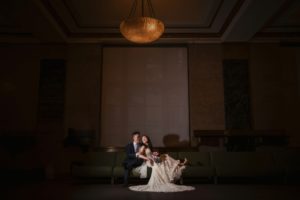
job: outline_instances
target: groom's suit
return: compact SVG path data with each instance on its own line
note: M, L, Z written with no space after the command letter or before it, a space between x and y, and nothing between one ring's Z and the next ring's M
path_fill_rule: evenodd
M128 177L132 169L141 165L142 165L143 161L143 159L138 158L136 155L137 152L139 148L140 144L137 144L137 146L135 150L134 144L135 143L131 142L125 147L126 154L127 154L126 158L123 163L124 169L125 169L124 176L124 184L128 184Z

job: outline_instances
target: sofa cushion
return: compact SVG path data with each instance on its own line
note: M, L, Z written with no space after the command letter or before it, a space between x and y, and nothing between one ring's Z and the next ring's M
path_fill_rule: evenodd
M183 177L187 177L191 178L196 177L213 177L214 175L214 170L213 168L208 166L204 167L198 166L188 166L183 172Z
M179 152L179 158L183 159L186 158L187 158L190 165L193 166L203 167L206 166L211 166L211 161L209 152Z
M107 166L113 167L113 166L115 162L116 154L115 152L91 152L87 154L84 160L84 164L86 165Z
M110 178L112 175L112 167L106 166L78 166L76 165L72 167L72 172L73 176L80 177L101 177L106 178L104 177Z
M300 175L300 150L296 149L298 150L288 150L274 153L274 157L276 161L276 164L284 171L286 175L291 177L295 176L299 177Z
M190 177L188 178L197 177L212 177L214 174L214 169L212 165L211 166L211 161L209 152L179 152L179 156L181 159L186 158L188 159L189 164L183 172L183 177Z
M264 176L272 176L277 175L280 173L278 168L276 166L272 154L268 152L212 152L212 162L216 169L216 176L239 177L243 177Z

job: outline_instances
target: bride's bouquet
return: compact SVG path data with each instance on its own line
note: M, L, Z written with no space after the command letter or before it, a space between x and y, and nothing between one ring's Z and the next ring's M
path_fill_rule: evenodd
M158 152L153 152L152 154L152 158L155 163L160 163L161 161L161 160L160 156Z

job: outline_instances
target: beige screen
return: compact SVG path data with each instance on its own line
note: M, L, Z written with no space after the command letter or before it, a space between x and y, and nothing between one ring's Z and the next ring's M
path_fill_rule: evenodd
M158 147L169 146L176 146L188 143L189 139L188 95L187 54L187 49L182 47L103 47L103 62L101 112L101 146L125 146L130 140L132 132L137 130L144 134L149 135L154 146Z

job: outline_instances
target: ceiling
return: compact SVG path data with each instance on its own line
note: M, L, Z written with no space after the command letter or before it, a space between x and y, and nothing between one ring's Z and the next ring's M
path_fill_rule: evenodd
M212 42L216 43L229 42L246 42L255 40L264 41L280 41L284 40L295 41L300 41L300 0L255 0L151 0L157 17L165 23L166 30L162 37L158 42ZM119 23L129 15L133 0L37 0L7 0L1 2L0 11L0 43L29 43L33 42L42 43L69 43L126 42L119 31Z

